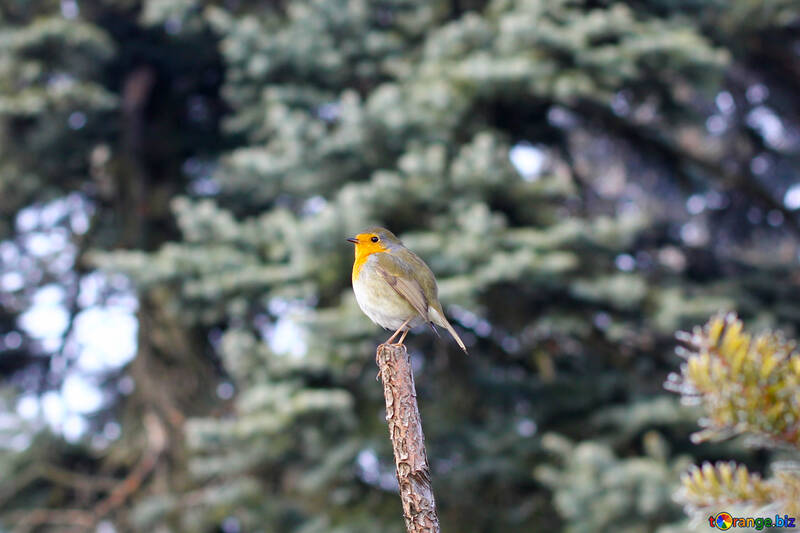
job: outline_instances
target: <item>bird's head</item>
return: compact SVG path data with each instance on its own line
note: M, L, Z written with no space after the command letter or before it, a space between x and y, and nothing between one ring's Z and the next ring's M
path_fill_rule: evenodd
M384 252L397 246L402 246L401 241L390 231L384 228L376 227L368 229L352 238L346 240L355 244L355 251L357 256L368 255L379 252Z

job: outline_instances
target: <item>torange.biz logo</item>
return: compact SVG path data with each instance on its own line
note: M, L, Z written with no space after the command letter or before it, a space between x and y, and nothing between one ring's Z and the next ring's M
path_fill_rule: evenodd
M795 517L790 517L787 515L775 515L774 519L770 517L735 517L726 512L721 512L717 514L709 517L709 527L724 530L728 530L732 528L747 528L754 529L758 531L768 528L795 528Z

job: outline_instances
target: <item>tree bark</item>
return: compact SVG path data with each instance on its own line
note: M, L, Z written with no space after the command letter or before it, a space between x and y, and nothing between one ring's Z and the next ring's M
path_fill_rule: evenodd
M386 405L386 417L393 448L400 494L404 516L408 533L439 533L440 529L430 477L430 472L424 442L424 436L416 398L415 384L409 355L404 345L380 344L377 349L376 360L379 367L379 376L382 380Z

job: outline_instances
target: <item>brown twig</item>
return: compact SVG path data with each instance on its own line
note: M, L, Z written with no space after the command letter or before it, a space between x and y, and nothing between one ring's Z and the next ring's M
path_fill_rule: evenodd
M379 367L379 375L383 383L386 406L386 418L393 447L397 476L405 521L408 533L439 533L440 529L430 477L430 471L426 454L420 414L418 409L414 379L410 358L404 345L380 344L377 349L376 360Z
M146 448L140 460L126 478L114 484L108 495L98 503L92 511L80 509L29 509L10 512L7 516L14 524L14 533L26 533L41 525L52 525L73 526L84 532L93 529L97 523L123 504L139 488L156 465L168 445L166 429L160 419L152 412L146 412L143 421L147 437ZM91 482L88 478L61 471L56 473L57 480L74 486L80 484L86 485ZM108 485L111 481L107 479L96 479L97 484ZM88 486L87 487L98 491L98 487ZM49 477L53 477L53 472L49 472Z
M116 480L111 478L91 476L67 470L48 463L35 463L19 475L14 482L10 482L0 489L0 509L6 507L7 502L13 498L26 487L42 479L67 488L88 493L93 493L107 491L115 486Z
M95 521L92 513L79 509L60 509L62 510L38 508L40 509L29 509L12 513L8 516L15 523L13 531L16 533L27 532L38 526L45 525L80 528L84 531L90 531L95 525Z
M141 485L147 476L155 467L160 457L167 447L167 435L166 430L158 416L151 412L146 412L143 420L147 436L147 446L141 459L128 476L117 485L105 499L101 501L95 506L94 514L99 520L124 503Z

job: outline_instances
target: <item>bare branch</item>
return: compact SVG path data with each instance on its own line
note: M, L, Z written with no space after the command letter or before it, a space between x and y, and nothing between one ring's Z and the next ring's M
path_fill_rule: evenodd
M386 417L393 448L402 506L408 533L439 533L440 529L430 477L430 472L424 442L424 436L416 398L416 392L410 358L404 345L380 344L377 349L376 358L383 384L386 406Z
M131 494L137 491L147 476L155 467L160 457L167 447L167 435L166 430L158 416L151 412L147 412L144 416L144 423L147 435L147 446L141 459L128 476L117 485L106 498L98 503L93 511L98 520L123 504Z
M95 523L92 513L78 509L64 509L60 510L52 509L29 509L27 510L13 512L9 517L15 524L13 531L16 533L25 533L40 525L46 525L67 527L71 526L83 529L85 531L90 530L94 527Z

